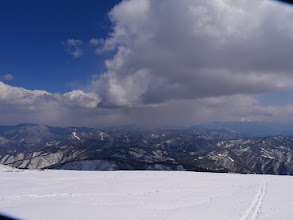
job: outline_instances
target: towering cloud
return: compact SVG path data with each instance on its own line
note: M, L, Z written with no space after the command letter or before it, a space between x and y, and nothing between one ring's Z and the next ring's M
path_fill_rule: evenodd
M292 85L292 74L293 64L291 60L293 53L293 30L290 22L293 18L293 9L275 2L267 0L254 1L215 0L210 1L200 0L196 1L188 0L179 1L175 0L162 1L150 0L127 0L116 6L109 14L111 20L114 26L113 31L105 41L103 50L117 50L116 56L105 62L108 70L99 80L93 82L93 86L101 96L102 100L99 107L128 106L132 107L140 105L164 103L173 100L185 100L211 97L228 96L238 94L254 94L282 89Z

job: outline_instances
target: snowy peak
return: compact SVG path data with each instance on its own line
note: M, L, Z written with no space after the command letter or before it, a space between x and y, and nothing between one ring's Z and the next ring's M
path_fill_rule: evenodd
M78 137L76 132L72 132L72 137L78 140L81 140L80 137Z

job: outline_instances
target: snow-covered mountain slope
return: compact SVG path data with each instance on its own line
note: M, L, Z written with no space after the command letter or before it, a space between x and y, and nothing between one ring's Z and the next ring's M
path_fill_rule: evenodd
M105 172L99 171L94 172L82 171L47 170L43 171L31 170L14 170L0 169L0 213L22 219L104 219L210 219L239 219L243 220L258 219L292 219L293 189L293 176L249 175L204 173L167 171L114 171Z

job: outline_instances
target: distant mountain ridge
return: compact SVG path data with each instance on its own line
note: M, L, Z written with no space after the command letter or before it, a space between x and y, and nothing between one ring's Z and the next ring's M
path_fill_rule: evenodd
M293 128L292 124L278 123L271 122L249 121L216 121L214 122L199 124L192 127L196 128L217 129L225 129L239 133L241 136L248 137L257 137L278 136L276 135L285 136L292 136L293 138Z
M34 124L23 124L15 126L0 126L0 164L25 169L65 169L88 170L183 170L217 172L252 173L256 173L293 175L293 138L281 136L257 137L246 137L235 131L223 129L191 128L187 129L172 129L148 131L129 131L105 129L81 128L70 127L60 128Z

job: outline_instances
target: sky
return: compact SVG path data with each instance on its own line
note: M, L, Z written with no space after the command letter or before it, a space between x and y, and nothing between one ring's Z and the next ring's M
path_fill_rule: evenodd
M91 38L105 38L111 30L111 24L107 14L120 0L94 1L94 0L80 1L64 0L60 1L54 0L47 1L31 0L27 1L17 0L10 1L1 1L0 6L0 20L1 36L0 46L1 50L0 55L0 74L5 74L9 73L13 75L15 79L9 83L14 86L23 87L30 89L43 89L49 92L56 92L63 93L74 88L75 84L79 86L83 86L87 80L90 80L92 75L100 73L104 70L104 58L95 56L95 54L87 44ZM83 50L89 50L77 59L69 55L65 49L66 42L70 39L80 39L84 41Z
M262 121L293 122L293 77L292 73L293 69L293 28L291 24L293 17L293 6L269 0L208 0L161 0L112 0L62 1L12 0L0 2L0 124L37 123L55 126L77 126L98 127L128 125L162 128L167 127L184 127L212 121Z

